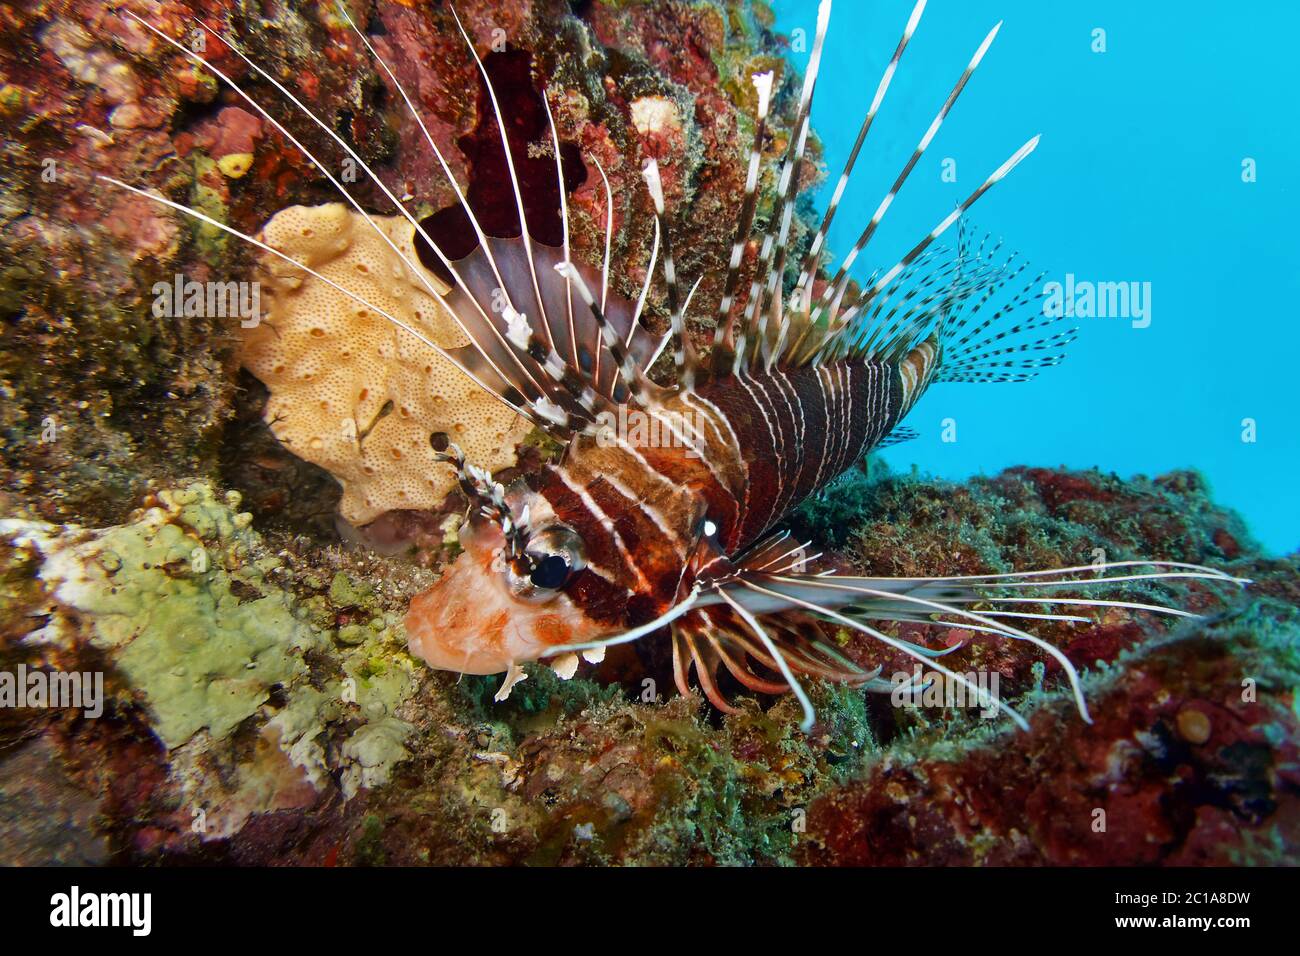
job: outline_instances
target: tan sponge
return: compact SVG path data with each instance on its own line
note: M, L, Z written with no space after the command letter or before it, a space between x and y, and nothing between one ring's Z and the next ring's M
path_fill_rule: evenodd
M328 470L342 485L341 515L354 524L365 524L388 510L436 508L457 484L453 468L436 460L431 437L444 432L475 464L493 471L516 463L515 447L531 430L526 421L487 393L449 361L369 308L280 258L266 254L261 263L262 322L242 331L241 361L271 392L264 416L275 436L297 455ZM275 215L263 229L260 239L450 350L470 342L424 284L361 215L338 203L314 207L292 206ZM404 217L370 217L409 261L422 270L413 245L414 227ZM424 273L436 289L446 289L432 273Z

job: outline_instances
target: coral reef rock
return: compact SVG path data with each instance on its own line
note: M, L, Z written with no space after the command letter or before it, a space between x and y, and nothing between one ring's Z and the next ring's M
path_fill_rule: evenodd
M966 708L896 705L889 697L810 681L819 721L808 736L799 731L795 700L738 694L739 714L718 715L697 696L678 697L655 639L619 649L565 681L540 664L504 703L491 700L499 679L431 672L407 656L400 620L406 601L432 578L406 560L330 548L272 550L238 505L200 482L158 493L125 524L97 531L11 518L0 530L0 666L105 673L105 703L98 718L73 709L0 710L0 830L7 861L319 863L956 864L1218 864L1292 861L1300 834L1300 623L1300 558L1262 557L1235 515L1215 506L1193 472L1126 481L1094 472L1017 469L962 484L854 473L798 514L842 564L879 573L959 574L1067 564L1099 547L1118 560L1136 553L1219 564L1254 582L1245 590L1170 581L1163 598L1204 616L1172 621L1135 608L1094 608L1087 623L1060 623L1039 629L1081 669L1094 724L1079 718L1062 672L1032 645L993 637L897 631L911 639L968 642L947 664L1000 675L999 695L1028 717L1030 732ZM867 641L841 634L843 653L891 672L911 669Z

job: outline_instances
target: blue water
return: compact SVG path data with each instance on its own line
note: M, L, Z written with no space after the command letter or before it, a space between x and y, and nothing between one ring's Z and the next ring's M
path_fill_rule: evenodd
M1129 0L1046 3L1041 0L931 0L874 125L832 230L830 248L838 257L849 250L985 34L1000 19L1003 29L853 272L859 278L893 263L1031 135L1042 133L1040 148L972 208L970 222L1007 240L1053 281L1150 282L1150 325L1131 318L1086 318L1064 364L1025 384L950 384L933 387L908 418L922 436L886 453L891 465L958 479L1016 464L1094 466L1126 476L1195 467L1208 477L1215 499L1242 512L1256 538L1276 554L1300 547L1300 436L1296 358L1300 354L1299 131L1294 97L1299 87L1300 4L1133 3ZM829 174L816 200L820 217L912 6L912 0L840 0L834 8L812 115ZM805 30L811 48L816 0L776 0L779 31ZM955 159L957 183L942 182L943 160ZM1243 159L1255 160L1256 182L1243 182ZM1092 52L1096 28L1105 29L1106 53ZM956 442L944 443L942 421L956 423ZM1243 441L1244 419L1254 420L1255 442ZM790 53L802 71L809 54Z

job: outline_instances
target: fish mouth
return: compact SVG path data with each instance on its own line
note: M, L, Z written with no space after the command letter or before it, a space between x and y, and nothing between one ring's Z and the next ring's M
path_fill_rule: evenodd
M435 669L479 675L502 673L514 665L555 655L568 642L593 640L603 628L591 619L565 594L558 594L544 605L517 599L506 586L500 571L494 568L496 557L492 533L464 535L465 551L444 570L443 577L432 587L412 598L405 620L409 651Z
M448 594L443 587L438 586L414 596L405 618L409 652L434 669L460 673L482 675L498 673L507 669L511 661L502 652L497 641L481 639L493 633L480 622L474 622L472 604L462 598Z
M500 531L488 523L479 523L473 528L463 528L461 537L463 552L445 567L442 576L431 588L416 595L409 605L405 619L409 651L435 669L472 674L493 674L506 670L512 661L532 659L534 655L517 640L507 641L507 628L511 621L514 602L507 593L498 571L494 569L494 555L504 541Z

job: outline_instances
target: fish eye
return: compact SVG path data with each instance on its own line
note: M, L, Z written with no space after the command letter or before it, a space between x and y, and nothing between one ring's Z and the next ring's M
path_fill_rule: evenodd
M553 590L561 588L567 580L571 571L567 558L560 554L552 554L544 557L536 564L529 577L532 584L536 587Z
M549 600L565 587L575 572L585 567L581 538L571 528L557 524L531 533L523 561L509 568L508 581L511 592L516 598L536 602Z

